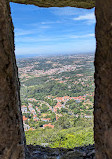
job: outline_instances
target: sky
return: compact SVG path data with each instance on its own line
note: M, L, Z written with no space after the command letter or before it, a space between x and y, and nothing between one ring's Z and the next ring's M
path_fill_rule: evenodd
M16 55L40 55L38 56L47 55L53 55L58 54L60 55L65 54L86 53L94 53L96 44L95 43L95 23L94 8L89 10L85 9L81 9L69 7L59 8L55 7L51 8L40 8L36 6L32 5L26 5L20 4L10 3L11 9L11 13L14 25L15 37L15 51Z

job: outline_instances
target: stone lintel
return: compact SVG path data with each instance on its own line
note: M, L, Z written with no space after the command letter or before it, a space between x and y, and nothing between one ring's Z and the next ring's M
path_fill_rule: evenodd
M81 8L90 9L94 7L95 7L95 0L10 0L10 2L12 2L24 4L31 4L41 7L68 7L66 6Z

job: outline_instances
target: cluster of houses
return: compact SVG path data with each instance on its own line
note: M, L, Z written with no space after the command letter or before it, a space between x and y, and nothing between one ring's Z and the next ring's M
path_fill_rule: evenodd
M21 73L20 78L24 78L25 77L27 79L31 77L29 76L33 76L32 75L36 77L44 76L45 75L49 75L58 74L64 72L66 72L67 70L67 72L76 70L76 65L67 65L60 67L56 68L58 67L47 70L44 71L44 69L42 70L36 70L38 69L32 70L34 68L35 64L33 65L20 68L19 69L20 75Z
M88 94L85 94L87 95L76 97L65 96L63 97L57 97L53 99L56 100L57 100L57 104L56 105L53 109L54 109L54 112L57 112L57 109L61 110L59 109L64 108L65 108L65 106L66 102L72 99L76 101L76 102L80 102L84 100L85 100L85 99ZM48 98L50 98L49 95ZM94 95L89 95L92 96ZM62 105L62 103L63 103L63 104Z
M43 128L49 127L50 128L54 128L54 124L53 126L50 122L52 122L50 118L45 118L46 114L42 114L41 118L39 119L37 116L37 112L41 114L41 111L36 105L35 110L32 103L30 102L37 102L37 100L33 98L29 98L28 101L29 101L28 106L28 107L24 105L22 105L21 109L23 114L28 113L32 114L33 116L33 121L37 122L41 120L42 121L46 122L49 124L45 124L44 123ZM58 114L57 111L58 109L61 110L61 108L65 108L65 106L66 102L72 99L77 102L81 102L81 101L85 100L86 96L92 96L94 95L85 94L87 95L76 97L65 96L63 97L58 97L54 98L53 96L49 96L46 98L50 99L52 98L57 101L57 103L52 109L52 113L53 111L56 115L56 120L58 120L58 118L59 118L61 114ZM26 125L26 121L30 120L31 119L24 117L26 116L23 116L23 120L24 126L25 131L27 131L31 129L33 130L35 129L30 128L30 127L27 123ZM51 110L51 107L48 108ZM89 117L87 116L89 119L90 117L89 115Z
M39 112L40 114L40 109L36 106L34 110L33 105L32 103L29 103L28 107L24 105L22 105L21 110L22 110L22 114L25 113L23 114L28 113L29 113L33 115L33 121L37 121L38 122L40 120L37 116L36 109L38 113ZM26 115L23 115L23 119L24 129L25 131L32 130L36 130L32 128L27 124L26 125L26 121L31 120L28 118L24 116ZM51 120L50 118L41 118L41 121L48 122L52 121ZM50 123L48 124L43 125L43 128L47 127L54 128L54 126ZM28 99L30 102L33 101L31 102L35 101L36 103L37 100L33 98L29 99Z
M44 128L48 127L53 128L54 128L54 124L53 126L50 122L52 122L50 118L45 118L46 114L42 114L41 118L38 118L37 116L37 112L41 114L41 111L37 106L34 108L32 103L30 102L37 102L37 100L33 98L29 98L28 101L29 101L28 106L22 105L21 110L22 110L22 114L29 113L33 115L33 117L32 115L33 121L37 122L41 120L42 121L46 122L49 124L44 124L43 127ZM77 102L81 102L81 101L85 100L86 96L94 96L92 95L87 94L83 96L74 97L66 96L62 97L58 97L54 98L53 96L47 96L48 100L49 99L53 98L52 99L57 101L57 103L52 109L52 113L53 111L56 115L56 120L58 120L58 119L60 116L61 115L57 113L58 108L60 110L62 109L60 108L65 108L65 106L66 102L72 99ZM28 118L24 116L26 115L23 115L23 119L24 127L25 131L32 129L27 123L26 125L26 121L31 120ZM49 110L51 110L51 107L49 107Z

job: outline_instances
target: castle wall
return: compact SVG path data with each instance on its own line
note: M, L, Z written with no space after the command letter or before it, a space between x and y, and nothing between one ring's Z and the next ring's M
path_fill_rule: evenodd
M95 120L94 121L95 140L96 154L96 159L112 159L112 10L111 5L112 7L112 1L110 0L96 0L96 16L97 20L96 27L96 46L95 65L95 88L96 86L95 93L94 113Z
M10 9L9 5L8 0L0 0L0 159L24 159L24 144L25 140L24 135L22 120L22 116L20 106L20 102L19 85L17 69L15 57L14 52L14 40L13 27L10 15Z
M13 26L10 15L10 9L8 0L0 0L0 159L24 159L25 157L24 153L25 139L22 120L22 115L20 105L20 88L19 83L15 56L14 51L14 41ZM96 0L96 20L97 20L96 27L96 42L95 65L95 91L94 114L94 124L96 155L96 159L112 159L112 99L112 7L111 9L112 4L112 0ZM62 0L64 1L56 0L55 1L47 0L43 1L39 0L38 1L34 0L11 0L11 1L19 3L32 4L43 7L52 7L58 6L62 7L67 6L81 7L86 8L90 8L95 5L92 0L81 1L73 0Z

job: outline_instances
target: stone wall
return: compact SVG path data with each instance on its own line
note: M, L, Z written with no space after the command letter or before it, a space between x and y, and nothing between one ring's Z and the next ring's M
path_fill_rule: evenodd
M89 8L87 9L95 7L95 0L10 0L10 2L20 3L25 4L33 4L40 7L63 7L68 6L80 8Z
M0 0L0 159L24 159L24 151L25 141L20 104L19 82L18 77L15 57L14 52L14 42L13 27L10 15L10 10L8 0ZM96 17L97 21L96 28L96 33L97 47L95 57L95 91L94 114L95 118L94 122L96 154L96 159L112 159L112 99L112 7L111 9L112 4L112 0L96 0ZM62 0L64 1L58 0L43 0L45 1L39 0L10 0L17 3L34 4L40 6L46 7L61 6L59 7L68 6L81 7L86 8L90 8L95 5L93 0Z
M24 144L25 140L24 135L22 120L22 116L20 108L19 85L17 70L16 63L14 52L14 42L13 27L10 15L10 10L8 0L0 0L0 159L24 159Z
M96 29L96 34L97 46L95 60L95 83L96 87L95 94L95 101L94 112L95 120L94 124L95 124L94 128L95 132L95 139L96 155L96 159L112 159L112 6L112 0L97 0L96 3L96 16L97 20Z

